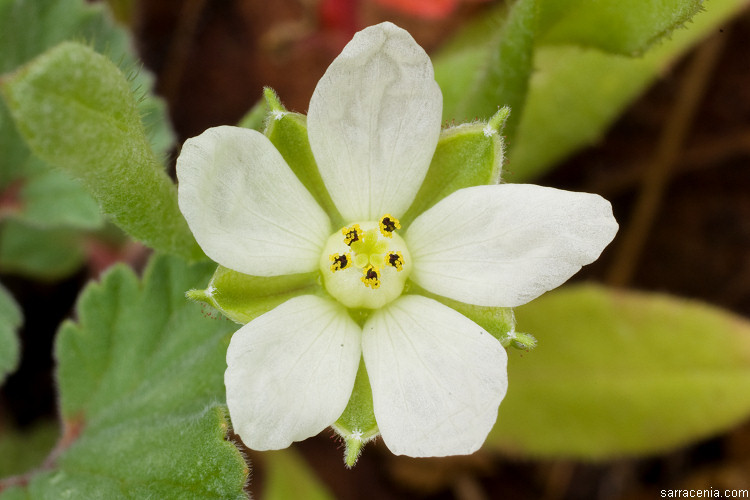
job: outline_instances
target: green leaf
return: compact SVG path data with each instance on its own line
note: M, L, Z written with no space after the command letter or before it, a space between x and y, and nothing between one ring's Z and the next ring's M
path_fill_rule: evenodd
M174 135L167 120L164 101L147 93L153 86L153 76L141 68L137 72L133 71L139 66L134 47L128 32L114 22L103 4L93 4L80 0L0 0L0 74L10 72L63 41L70 40L87 40L100 52L105 53L125 71L133 73L131 88L145 94L139 104L139 109L147 124L147 128L152 134L152 145L159 154L165 154L174 142Z
M342 227L345 223L332 200L321 177L309 143L305 115L286 111L272 89L266 87L265 92L266 100L271 111L266 124L265 134L277 149L297 177L313 196L318 203L327 213L331 221L333 227Z
M266 500L332 500L334 497L310 468L304 460L294 449L263 452L262 457L264 465L267 470L262 498Z
M22 315L20 309L6 289L0 285L0 385L4 381L6 376L17 368L19 360L20 350L19 342L16 332L22 322Z
M50 168L34 157L30 157L27 169L27 177L20 187L19 198L22 208L17 217L26 223L41 228L51 228L60 226L92 230L101 228L104 224L104 218L100 211L98 203L92 198L78 180L71 178L63 172Z
M444 93L443 118L447 120L455 119L463 121L479 118L489 118L502 106L509 106L513 112L508 121L506 132L507 137L512 140L522 113L532 68L533 49L537 18L536 0L518 0L507 12L505 8L496 9L493 14L466 28L453 44L442 53L433 59L436 79Z
M41 158L62 168L81 181L97 199L105 212L125 231L156 249L194 259L202 254L177 206L176 188L159 164L147 140L135 101L126 79L112 62L85 46L75 43L65 42L36 59L3 82L2 90L19 130L35 153Z
M26 491L20 487L15 487L9 486L8 489L0 490L0 500L29 500L29 496Z
M8 110L4 102L0 98L0 153L0 193L6 190L14 182L23 177L24 173L24 166L28 161L30 153L23 140L16 130Z
M62 278L74 272L84 264L86 257L84 236L80 232L69 229L61 229L45 230L33 227L16 220L9 219L0 224L0 271L9 273L20 274L44 280L53 280Z
M427 174L412 204L404 215L400 217L400 221L405 228L420 214L448 195L462 188L499 182L504 158L504 145L501 135L502 127L509 112L508 108L502 108L489 123L481 122L456 126L442 131Z
M514 142L509 152L509 175L505 178L512 182L528 182L543 174L576 150L598 140L607 128L641 92L672 65L676 58L730 17L746 3L742 0L713 0L707 4L707 10L695 17L688 29L676 31L671 39L649 51L641 58L630 58L572 46L548 46L537 49L534 64L536 71L531 81L526 107Z
M599 0L595 1L579 0L540 0L539 35L540 44L574 44L626 55L640 55L657 41L669 36L674 30L685 25L694 15L702 10L703 0L632 0L625 2L618 0Z
M52 466L32 475L26 489L29 498L247 498L242 490L247 477L247 467L237 448L226 440L228 425L226 408L216 405L224 400L223 374L225 353L234 325L227 321L204 318L198 308L184 299L184 290L209 278L213 266L209 264L190 266L175 258L158 257L151 261L141 282L126 266L117 266L106 273L100 283L89 285L80 297L76 310L78 323L66 322L59 332L55 350L58 366L57 378L60 390L60 406L65 433Z
M217 309L223 314L237 323L245 324L260 315L272 309L291 298L304 294L316 294L321 292L318 272L268 277L261 277L242 274L219 265L205 290L190 290L187 295L190 299L203 302Z
M569 457L584 459L601 459L660 452L721 432L746 419L750 413L750 322L724 311L704 304L661 295L610 290L595 286L576 286L552 292L516 310L519 326L540 338L539 345L529 356L510 355L508 372L510 379L508 395L500 407L498 422L487 441L487 446L526 456Z
M137 66L135 52L127 32L113 23L102 4L92 4L79 0L0 0L0 73L11 71L64 40L87 40L101 52L105 52L127 72L133 74L129 85L142 97L137 104L150 138L152 147L163 156L174 143L174 135L167 121L164 102L146 92L153 87L153 78L146 70L134 71ZM39 227L65 226L86 229L101 227L103 219L97 204L84 188L64 174L52 170L48 164L33 156L17 131L4 103L0 101L0 171L0 191L7 190L14 181L21 186L20 203L13 215Z
M84 260L83 243L88 234L72 232L68 228L92 229L102 227L103 217L98 204L81 184L33 155L19 134L4 102L0 99L0 178L0 194L18 201L10 207L4 206L5 214L21 222L11 229L0 228L0 269L44 279L58 279L78 269ZM79 0L0 0L0 73L11 71L66 39L87 40L98 50L106 53L131 75L129 84L140 96L138 110L148 130L152 146L162 156L174 142L174 136L167 120L163 101L146 92L153 86L153 78L146 70L134 71L137 66L134 49L127 32L113 23L102 4L92 4ZM47 235L41 228L48 228L52 231Z
M92 31L93 25L99 22L98 18L101 8L84 8L83 0L37 0L33 2L17 0L0 0L0 74L9 72L62 41L77 36L84 36Z

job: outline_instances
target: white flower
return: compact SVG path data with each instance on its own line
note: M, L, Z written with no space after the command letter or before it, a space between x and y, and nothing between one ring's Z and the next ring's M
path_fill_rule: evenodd
M179 204L196 238L208 256L229 269L259 277L320 271L327 294L296 296L242 327L233 337L227 355L227 401L234 428L248 447L259 450L278 449L318 433L338 420L347 405L362 355L370 378L376 420L385 443L396 455L435 456L471 453L480 447L494 423L507 387L506 354L499 341L467 317L431 298L402 293L407 278L433 294L480 306L509 307L520 305L559 285L597 257L618 230L607 201L598 196L527 185L487 185L457 190L417 217L401 234L397 218L409 208L426 174L440 134L442 99L428 56L405 31L388 22L359 32L327 70L311 98L307 123L310 144L322 179L346 225L333 228L326 214L263 133L232 127L216 127L186 142L178 160ZM362 327L352 319L348 309L369 310Z

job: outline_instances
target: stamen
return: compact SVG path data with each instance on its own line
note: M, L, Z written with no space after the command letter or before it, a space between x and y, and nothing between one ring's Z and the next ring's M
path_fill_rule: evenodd
M351 264L351 260L348 254L332 254L329 258L332 263L330 267L332 272L348 268Z
M358 224L354 224L354 225L350 227L346 227L342 229L342 233L344 236L344 241L346 245L350 246L361 239L363 235L363 232Z
M385 260L386 264L396 268L398 271L402 271L404 262L403 256L401 252L391 252L385 256Z
M400 223L388 213L373 220L350 220L347 225L339 228L328 238L324 249L319 255L318 264L325 290L336 300L349 309L378 309L395 300L402 295L413 265L407 246L399 231ZM390 237L384 237L383 232L388 233Z
M385 237L391 238L394 231L401 228L400 222L394 217L389 214L385 214L380 220L379 227L381 234Z
M380 278L378 269L374 266L370 265L364 270L364 274L361 279L364 284L374 289L380 288Z

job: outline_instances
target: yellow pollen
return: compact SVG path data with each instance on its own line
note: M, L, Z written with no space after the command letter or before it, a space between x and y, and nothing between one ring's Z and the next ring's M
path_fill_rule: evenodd
M385 214L379 221L379 226L380 232L384 237L391 238L394 231L401 228L400 222L394 217L389 214Z
M361 279L363 283L367 286L371 287L372 289L376 289L380 287L380 280L378 268L374 266L370 265L365 268L364 273Z
M362 239L363 233L358 223L353 225L342 229L342 233L344 236L344 241L346 245L350 246L356 242Z
M322 282L331 297L348 308L358 309L362 308L376 310L395 300L402 295L413 266L407 246L398 229L398 222L387 213L383 218L362 221L352 220L345 226L338 229L330 235L318 259L318 264L322 277ZM382 235L384 230L389 233L389 237Z
M403 256L401 252L389 252L385 257L385 264L396 268L397 271L402 271L404 262Z
M334 272L340 270L347 269L351 264L351 259L349 254L331 254L329 257L332 263L330 267L331 271Z

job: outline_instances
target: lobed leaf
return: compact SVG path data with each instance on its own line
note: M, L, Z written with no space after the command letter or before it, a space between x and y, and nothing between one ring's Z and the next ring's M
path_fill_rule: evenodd
M569 287L553 292L515 310L519 326L540 338L539 344L531 356L510 355L508 372L511 378L508 393L499 410L498 422L487 440L487 446L527 456L603 459L662 452L723 431L747 418L750 413L750 322L708 305L661 295L619 291L589 285Z
M141 282L126 266L118 266L107 272L100 283L88 286L77 303L77 323L65 322L58 335L55 352L58 363L57 375L60 391L60 405L65 433L53 462L31 477L21 498L246 498L243 489L249 471L237 448L226 440L229 416L221 404L224 399L223 375L226 348L235 325L229 322L202 317L199 309L184 299L184 290L209 278L213 265L207 264L189 266L176 258L158 257L152 260ZM11 498L22 493L10 488L5 494Z

